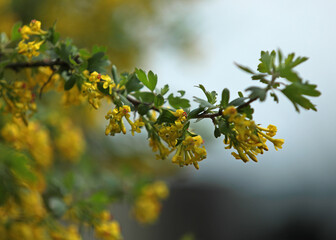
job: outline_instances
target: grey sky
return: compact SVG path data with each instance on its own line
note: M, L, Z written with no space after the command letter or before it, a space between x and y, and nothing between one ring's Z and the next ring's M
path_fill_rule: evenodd
M318 99L311 99L317 105L318 113L303 110L299 115L288 100L281 98L278 105L270 100L265 103L255 105L255 121L266 126L271 123L279 127L277 137L286 139L284 148L277 152L272 149L261 157L258 164L251 162L246 164L231 157L230 151L225 150L221 138L206 146L208 150L208 158L200 164L200 170L191 174L195 181L205 181L219 183L255 193L286 193L298 190L323 193L336 192L336 158L334 152L334 135L336 131L334 121L336 114L334 103L335 80L336 28L336 1L300 1L242 0L230 1L213 0L200 2L186 10L194 24L201 53L195 54L192 60L181 57L164 49L157 49L148 66L159 75L160 84L169 83L174 91L181 89L187 90L190 97L196 95L201 96L199 89L192 87L200 83L205 85L207 89L220 91L225 87L236 92L256 83L233 65L234 61L256 69L260 52L262 50L280 49L286 54L294 52L302 56L308 56L309 60L297 69L303 78L317 84L322 96ZM213 131L209 122L209 131Z

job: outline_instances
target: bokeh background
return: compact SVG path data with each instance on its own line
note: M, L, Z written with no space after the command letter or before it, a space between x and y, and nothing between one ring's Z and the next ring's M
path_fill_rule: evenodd
M336 115L334 95L336 84L334 77L336 46L336 2L329 0L280 0L273 1L241 0L232 1L220 0L172 0L168 1L160 0L116 0L78 1L0 0L0 30L9 32L12 24L19 20L27 23L33 18L41 20L46 27L57 21L57 30L64 36L68 36L81 46L90 47L95 44L107 46L110 59L121 70L132 70L136 67L152 70L159 75L159 88L168 82L174 92L181 89L187 90L187 96L201 95L200 90L193 87L201 83L209 90L221 91L225 86L234 93L256 83L234 66L233 61L256 69L261 50L281 49L285 54L292 52L309 57L309 61L297 68L303 78L317 84L322 96L312 101L317 105L318 113L303 111L298 115L289 101L281 97L279 105L271 101L260 104L255 102L255 122L266 125L272 123L279 128L277 136L285 139L285 146L278 152L271 150L259 158L259 164L236 161L224 147L221 139L213 139L211 124L206 119L193 128L206 138L205 144L208 151L208 158L201 163L199 171L185 168L179 169L159 170L171 184L171 196L164 205L160 220L152 226L144 227L130 220L127 211L129 206L121 204L114 207L115 217L120 221L125 239L201 239L336 239L336 207L336 159L334 151L336 128L334 123ZM152 161L158 164L150 153L144 135L136 138L117 137L106 144L120 150L122 156L142 155L146 162ZM100 122L102 134L106 122ZM169 165L160 161L165 168Z

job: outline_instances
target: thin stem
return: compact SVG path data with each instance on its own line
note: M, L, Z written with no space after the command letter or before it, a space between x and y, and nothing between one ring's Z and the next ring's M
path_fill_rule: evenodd
M39 93L39 99L43 98L42 97L42 92L43 90L46 86L52 79L52 78L54 75L55 74L55 70L53 68L53 71L51 75L50 75L48 79L42 86Z
M60 66L69 67L71 66L67 63L59 59L55 59L57 60L44 60L33 62L19 62L7 64L5 67L6 68L12 69L17 71L18 70L22 68L30 68L47 66L51 67L56 66Z

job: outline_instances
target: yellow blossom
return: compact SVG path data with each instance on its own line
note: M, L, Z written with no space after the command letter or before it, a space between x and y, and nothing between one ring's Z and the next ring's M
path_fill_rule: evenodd
M23 40L19 42L18 47L18 53L26 56L30 59L34 56L38 56L39 54L38 50L39 50L41 45L42 45L44 41L42 41L38 42L34 41L26 43L25 42L24 40Z
M122 238L120 227L119 223L117 221L113 220L114 221L104 221L101 223L95 226L95 230L97 237L102 239L105 240L121 240Z

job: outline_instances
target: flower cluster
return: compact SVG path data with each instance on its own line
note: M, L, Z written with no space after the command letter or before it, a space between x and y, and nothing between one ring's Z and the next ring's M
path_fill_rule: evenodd
M0 84L0 95L3 99L5 103L5 112L13 114L14 117L20 118L25 116L27 112L36 112L35 94L31 91L31 87L25 82L21 81L17 81L11 84L1 81Z
M196 135L190 132L186 131L185 127L187 123L187 115L185 111L181 109L179 109L172 113L177 119L172 123L167 123L155 126L158 130L158 137L154 134L149 140L149 144L154 152L160 152L156 155L157 159L166 159L170 153L176 150L175 154L172 158L172 162L182 167L188 165L193 164L196 169L200 169L199 168L198 162L206 158L206 150L204 146L200 147L203 143L203 139L200 135ZM166 143L168 147L163 144L160 139L161 139ZM180 139L180 145L178 143Z
M181 166L193 164L196 169L199 169L199 165L198 162L201 161L206 158L207 155L205 147L200 147L203 142L203 141L200 135L196 135L198 136L187 136L177 148L176 154L172 157L172 162L180 165Z
M18 46L18 53L28 57L30 59L34 56L38 56L39 54L38 50L39 50L41 46L44 42L44 40L37 40L29 41L32 35L33 36L38 36L46 34L47 32L41 29L41 22L36 20L32 20L29 25L29 26L25 25L21 28L19 29L22 39L19 43Z
M161 209L161 205L160 200L166 199L169 195L169 191L167 186L163 181L158 181L151 184L144 186L141 190L140 195L136 199L132 210L136 220L141 223L145 224L152 223L156 221L159 215Z
M103 211L100 215L97 221L97 224L94 225L95 232L97 237L103 240L120 240L124 239L122 237L119 223L115 220L111 220L111 216L109 212L107 211Z
M256 125L253 121L246 118L245 114L239 114L234 106L229 106L223 111L223 115L230 125L232 131L230 135L229 139L224 139L224 144L229 145L225 148L229 149L233 147L237 150L238 154L234 152L231 153L236 159L240 159L247 163L251 159L256 162L258 161L256 156L263 153L268 150L266 143L267 140L271 141L274 145L275 149L282 148L284 141L283 139L276 139L272 138L276 133L277 130L275 126L269 124L268 128L263 128Z
M25 125L22 120L18 119L13 119L13 121L6 124L1 131L1 135L7 143L11 144L18 150L24 150L29 152L36 162L36 166L40 169L47 169L52 163L53 158L53 154L51 146L51 141L49 136L49 132L44 128L37 122L30 122L28 126Z
M140 127L144 126L144 122L143 122L141 117L134 122L130 119L130 114L131 110L129 106L125 105L121 107L116 107L112 110L114 111L109 111L105 117L106 120L109 120L109 123L107 127L106 126L105 134L114 136L117 133L121 133L126 134L126 128L123 120L124 117L128 123L129 123L131 127L132 135L134 135L134 132L140 133L141 131Z

